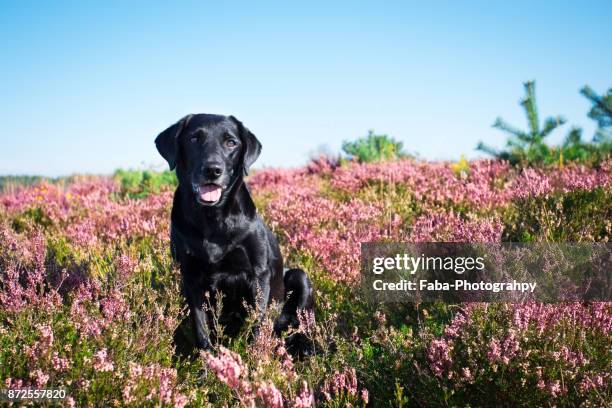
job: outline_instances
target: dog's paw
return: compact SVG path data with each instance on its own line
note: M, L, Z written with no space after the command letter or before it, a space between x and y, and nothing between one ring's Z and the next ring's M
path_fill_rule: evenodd
M274 331L277 336L279 336L290 328L299 328L299 321L296 315L291 315L283 313L275 320L274 325Z
M312 339L311 339L303 333L298 332L292 334L285 339L285 346L289 354L296 358L301 359L315 355L315 345Z

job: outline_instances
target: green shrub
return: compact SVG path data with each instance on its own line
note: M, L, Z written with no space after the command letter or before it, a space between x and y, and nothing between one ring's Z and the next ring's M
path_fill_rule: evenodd
M114 177L121 186L121 195L133 198L144 198L151 194L155 194L166 188L172 188L177 185L177 181L175 173L167 170L160 172L149 170L129 170L119 169L114 172Z
M402 150L402 143L385 134L381 135L375 134L373 130L369 130L367 136L358 139L354 141L347 141L343 142L342 149L350 158L356 159L360 162L375 162L395 159L407 156Z
M564 162L578 162L592 165L596 165L600 163L612 154L612 139L603 133L597 134L591 142L586 142L582 140L582 129L578 128L572 128L562 145L558 147L554 147L550 148L551 155L547 159L545 164L551 164L557 162L562 166Z

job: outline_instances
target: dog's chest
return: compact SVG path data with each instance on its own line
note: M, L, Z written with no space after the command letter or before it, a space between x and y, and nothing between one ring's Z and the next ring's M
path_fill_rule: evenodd
M243 246L239 246L226 253L214 266L215 272L219 272L231 274L242 273L249 273L253 270L252 265L246 250Z
M234 248L228 249L217 245L213 242L205 241L196 249L189 249L189 257L196 263L203 274L211 277L216 274L233 275L245 274L250 275L253 270L253 266L246 249L243 245L236 245Z
M251 263L244 248L238 247L230 252L219 262L211 267L207 272L207 276L210 287L213 291L219 290L232 301L238 301L250 292L253 270Z

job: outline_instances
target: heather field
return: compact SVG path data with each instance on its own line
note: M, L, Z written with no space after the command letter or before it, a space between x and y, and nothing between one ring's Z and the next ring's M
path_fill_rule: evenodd
M373 304L358 292L360 243L374 241L530 242L608 242L612 228L612 160L593 165L559 164L543 168L516 168L503 161L426 162L407 159L376 163L337 163L321 158L302 168L286 170L268 169L255 172L247 179L259 210L279 238L287 266L301 266L310 273L316 290L316 315L302 315L302 328L315 343L316 355L301 361L290 358L281 341L273 336L271 322L279 308L273 304L257 338L250 342L247 327L239 338L225 339L210 353L189 353L190 335L181 323L188 314L180 294L179 271L172 261L169 248L169 215L173 190L172 176L153 188L144 183L127 183L125 173L114 177L76 177L65 183L43 183L7 189L0 196L0 379L4 388L30 387L66 389L65 406L185 406L310 407L581 406L608 407L612 398L612 303L517 304Z

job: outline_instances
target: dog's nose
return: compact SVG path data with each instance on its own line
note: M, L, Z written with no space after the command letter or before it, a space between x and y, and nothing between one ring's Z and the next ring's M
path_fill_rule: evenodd
M223 171L223 170L220 165L216 164L211 164L204 167L204 172L206 176L212 178L216 178L222 175Z

